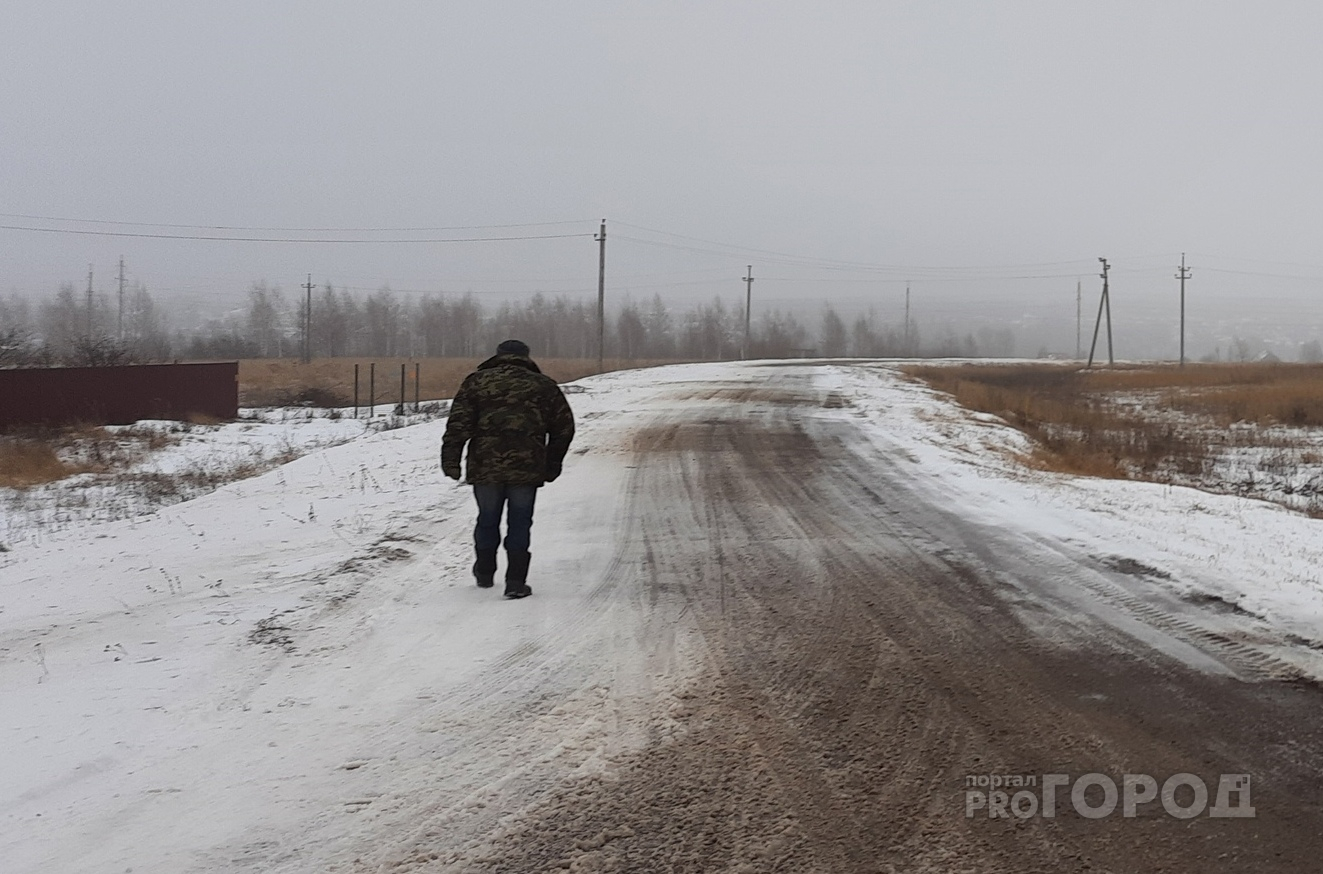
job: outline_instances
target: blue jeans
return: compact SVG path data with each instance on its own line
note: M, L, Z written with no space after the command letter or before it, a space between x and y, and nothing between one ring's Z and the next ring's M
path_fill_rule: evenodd
M501 543L500 526L503 509L508 503L507 532L505 547L508 552L525 552L529 550L535 502L538 486L529 485L474 484L474 494L478 507L478 518L474 533L475 546L477 550L495 550Z

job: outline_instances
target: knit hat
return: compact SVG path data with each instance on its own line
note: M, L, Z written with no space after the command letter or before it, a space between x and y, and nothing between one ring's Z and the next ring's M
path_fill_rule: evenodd
M519 340L511 339L507 339L499 344L496 350L496 354L501 355L512 355L526 357L530 356L530 349L527 344Z

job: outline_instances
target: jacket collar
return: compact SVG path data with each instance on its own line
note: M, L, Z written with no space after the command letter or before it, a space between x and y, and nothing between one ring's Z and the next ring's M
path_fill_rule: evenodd
M477 370L487 370L502 366L513 366L525 369L535 373L541 373L540 368L529 358L522 356L507 354L498 354L484 361L478 366Z

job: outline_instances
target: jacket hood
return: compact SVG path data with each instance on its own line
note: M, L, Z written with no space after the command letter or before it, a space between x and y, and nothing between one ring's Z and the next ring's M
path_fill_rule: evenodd
M484 361L478 366L477 370L487 370L502 366L515 366L540 374L540 368L528 357L510 354L498 354Z

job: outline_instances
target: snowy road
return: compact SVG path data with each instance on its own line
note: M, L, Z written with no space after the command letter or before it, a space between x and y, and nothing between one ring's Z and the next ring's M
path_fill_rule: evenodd
M542 493L534 535L533 598L511 604L473 587L467 573L471 498L435 470L440 423L373 435L139 521L95 526L0 556L1 856L7 871L759 871L1312 870L1323 853L1318 657L1317 522L1188 491L1017 477L1012 466L961 461L1014 450L1015 436L946 407L881 367L717 364L597 377L571 398L582 427L564 477ZM1138 817L966 818L967 774L1112 774L1252 774L1256 818L1177 820L1153 804ZM1243 567L1257 567L1273 584L1235 591ZM1246 544L1224 546L1211 568L1198 564L1224 537L1232 525Z

